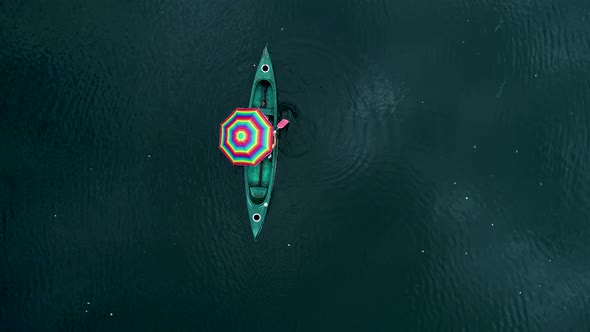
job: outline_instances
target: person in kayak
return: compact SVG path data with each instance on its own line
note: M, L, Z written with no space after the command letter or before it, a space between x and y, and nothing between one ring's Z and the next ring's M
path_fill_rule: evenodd
M276 145L276 130L274 130L273 133L273 142L271 148L272 149L271 153L269 154L267 158L270 159L272 158L272 151L274 151L274 149ZM270 122L271 121L269 116L267 116L267 118ZM265 103L263 100L263 107Z
M276 145L276 130L274 130L273 133L273 141L271 149L272 149L271 153L269 154L267 158L270 159L272 158L272 150L273 152Z

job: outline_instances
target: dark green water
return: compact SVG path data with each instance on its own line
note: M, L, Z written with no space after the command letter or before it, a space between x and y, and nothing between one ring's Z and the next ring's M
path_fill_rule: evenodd
M579 0L557 1L239 1L0 1L0 331L589 331L590 325L590 2ZM219 123L236 107L246 107L257 61L268 41L277 79L280 110L292 122L281 135L276 185L265 226L257 242L252 239L246 210L242 168L232 167L217 148Z

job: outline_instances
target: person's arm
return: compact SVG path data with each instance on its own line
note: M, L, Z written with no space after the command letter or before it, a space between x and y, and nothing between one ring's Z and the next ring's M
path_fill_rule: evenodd
M274 149L276 145L276 131L277 130L273 131L273 141L272 148L274 151Z

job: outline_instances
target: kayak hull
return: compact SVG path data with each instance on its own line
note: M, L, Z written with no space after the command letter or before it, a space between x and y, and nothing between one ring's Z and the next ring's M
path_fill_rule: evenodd
M271 158L266 158L256 166L245 166L244 170L247 208L252 232L255 240L261 232L266 217L274 184L278 152L278 135L277 137L277 143L271 154ZM267 45L265 47L257 68L251 92L249 103L249 108L259 108L269 119L275 129L278 121L277 97L274 73Z

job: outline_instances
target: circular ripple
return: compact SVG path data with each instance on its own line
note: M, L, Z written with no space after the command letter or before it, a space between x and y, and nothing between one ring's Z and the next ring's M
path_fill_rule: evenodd
M365 58L348 58L340 48L314 39L288 40L288 45L279 44L275 64L279 78L279 99L287 97L298 104L296 108L291 104L282 104L282 110L293 121L290 134L286 130L280 144L287 156L305 157L313 158L315 162L307 164L316 181L330 187L347 187L361 185L359 179L368 175L387 131L387 122L394 118L395 113L407 93L404 83L400 79L390 75L377 63L372 64Z
M378 161L386 154L392 153L389 143L385 144L388 138L396 128L398 107L403 101L407 93L403 82L399 80L392 80L380 71L379 67L375 65L355 80L355 89L349 91L348 107L343 109L343 115L339 120L331 122L330 130L327 130L328 137L327 141L330 142L329 159L331 167L329 167L330 172L325 179L332 184L340 184L361 183L358 179L375 173L382 163Z

